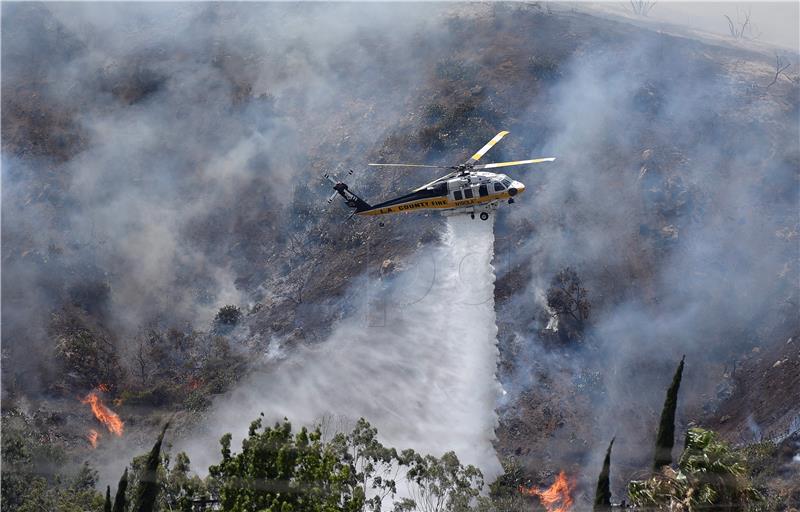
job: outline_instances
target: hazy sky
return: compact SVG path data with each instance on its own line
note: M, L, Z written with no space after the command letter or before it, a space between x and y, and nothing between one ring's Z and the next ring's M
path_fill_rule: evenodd
M743 21L745 13L749 11L751 15L751 23L754 27L754 38L759 41L798 50L800 35L800 1L770 2L686 2L660 0L648 14L649 19L682 25L721 35L729 35L728 22L723 15L728 15L736 22L738 13L739 19ZM591 6L607 12L630 13L630 2L596 2Z

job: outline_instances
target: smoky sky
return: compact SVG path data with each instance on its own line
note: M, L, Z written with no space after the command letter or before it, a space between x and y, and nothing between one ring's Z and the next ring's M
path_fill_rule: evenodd
M797 51L800 43L800 25L797 21L800 14L797 3L785 1L779 2L762 1L754 2L690 2L668 1L658 3L658 7L653 7L645 18L638 17L638 20L653 23L666 22L685 28L699 29L725 38L730 37L729 26L725 16L729 16L734 23L741 25L746 20L746 16L750 17L751 30L747 30L748 43L759 45L764 43L791 50ZM636 19L628 3L602 2L604 3L576 3L580 6L625 16Z

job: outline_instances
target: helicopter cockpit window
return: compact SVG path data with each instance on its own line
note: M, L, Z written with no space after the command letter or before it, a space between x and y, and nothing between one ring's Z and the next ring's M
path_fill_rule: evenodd
M498 182L495 182L494 185L494 189L496 192L500 192L504 190L505 190L505 188L502 183Z
M430 190L431 194L436 196L441 195L446 195L447 193L447 182L442 182L428 188Z
M462 197L462 192L458 190L457 190L453 193L455 201L456 200L462 200L463 196Z
M504 178L502 181L503 185L505 185L505 187L510 187L511 183L511 180L507 178Z

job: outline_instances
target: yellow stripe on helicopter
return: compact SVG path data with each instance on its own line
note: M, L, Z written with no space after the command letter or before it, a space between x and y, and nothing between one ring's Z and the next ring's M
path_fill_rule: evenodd
M447 196L441 196L418 200L414 200L381 208L372 209L360 212L356 212L357 215L366 216L373 216L414 211L420 209L448 209L465 208L489 202L508 199L512 197L506 190L505 192L492 194L485 196L459 200L452 200Z

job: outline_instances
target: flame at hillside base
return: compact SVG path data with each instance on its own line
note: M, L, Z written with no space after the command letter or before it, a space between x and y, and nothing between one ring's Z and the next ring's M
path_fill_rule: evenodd
M104 405L95 391L91 391L81 402L90 405L93 413L97 420L101 422L110 432L118 436L122 436L124 427L124 423L117 414Z
M572 508L573 500L571 494L574 487L574 481L568 478L564 471L561 471L552 485L546 489L542 489L535 487L530 488L520 487L520 492L525 495L538 497L542 505L546 508L547 512L568 512Z

